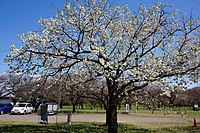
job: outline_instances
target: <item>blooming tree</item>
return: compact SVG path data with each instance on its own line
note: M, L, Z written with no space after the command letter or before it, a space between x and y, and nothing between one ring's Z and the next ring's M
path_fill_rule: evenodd
M21 73L27 73L48 76L53 76L59 73L67 73L70 71L79 71L83 73L88 73L90 78L97 78L105 80L107 84L108 94L108 110L106 110L107 120L109 120L108 127L108 132L113 133L117 132L117 106L118 98L135 90L143 88L148 85L160 82L165 82L166 78L171 77L181 83L186 78L193 81L198 81L199 77L200 57L199 23L200 19L194 19L192 15L186 16L177 14L177 10L168 11L165 4L158 3L146 9L142 4L137 12L131 12L127 6L122 7L109 5L106 0L87 0L80 2L75 1L70 3L65 3L65 8L58 11L56 16L52 18L38 20L38 22L42 27L39 31L35 32L31 31L18 36L24 45L20 49L11 44L11 54L7 56L6 61L10 63L10 68L15 71Z
M67 96L68 101L70 101L73 107L72 109L72 113L75 113L76 108L75 108L77 104L81 102L82 101L83 101L81 96L84 94L85 89L83 89L82 84L84 83L82 83L84 79L83 75L82 75L75 73L71 73L69 74L63 78L63 81L65 85L64 88L66 92L65 93L66 98Z
M7 96L12 96L14 92L15 92L17 88L21 83L19 79L19 76L8 72L4 74L1 74L0 77L0 98L9 97Z

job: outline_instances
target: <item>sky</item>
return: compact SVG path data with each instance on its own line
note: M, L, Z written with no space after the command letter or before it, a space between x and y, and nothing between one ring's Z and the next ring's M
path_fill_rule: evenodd
M65 1L72 1L70 0L0 0L0 73L6 72L8 70L7 63L4 63L4 58L5 58L8 53L9 55L10 45L13 43L18 48L23 45L17 35L20 34L28 32L30 30L38 30L39 26L36 22L41 18L45 18L54 17L56 9L62 9ZM117 4L122 5L120 6L128 5L131 11L136 11L141 4L145 5L147 7L150 5L152 5L157 2L160 2L168 4L173 4L174 6L173 8L178 10L184 13L190 11L188 10L193 9L194 14L196 17L200 17L200 0L110 0L110 3Z

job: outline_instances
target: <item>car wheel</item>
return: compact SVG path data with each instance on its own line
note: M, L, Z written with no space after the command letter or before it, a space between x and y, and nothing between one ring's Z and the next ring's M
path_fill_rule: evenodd
M3 109L0 113L2 116L3 114Z
M23 114L24 114L25 116L26 112L25 110Z

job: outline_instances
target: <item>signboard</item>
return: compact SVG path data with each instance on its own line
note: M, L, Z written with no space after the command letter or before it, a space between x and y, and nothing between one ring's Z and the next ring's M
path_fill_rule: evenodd
M129 112L130 111L129 104L126 104L126 112Z

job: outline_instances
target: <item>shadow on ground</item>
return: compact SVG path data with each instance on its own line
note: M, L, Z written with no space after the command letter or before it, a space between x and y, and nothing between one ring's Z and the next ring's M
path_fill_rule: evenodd
M24 124L4 125L0 125L0 132L3 133L42 133L40 132L45 133L106 133L107 131L107 127L100 124L83 123L81 124L74 124L70 125L60 124L45 124L47 125L39 124L31 124L33 125ZM179 133L180 131L183 132L188 133L186 132L194 133L198 133L200 132L200 128L188 127L179 127L167 128L153 129L143 128L132 125L120 124L118 129L118 133L161 133Z
M40 133L73 133L106 133L107 131L107 127L99 124L89 124L85 123L83 124L75 124L71 125L57 124L59 125L54 124L40 125L19 125L1 125L0 128L0 132L3 133ZM145 133L150 133L150 131L146 129L138 129L134 127L132 129L130 126L120 125L118 129L118 132L121 133L138 133L136 132Z

